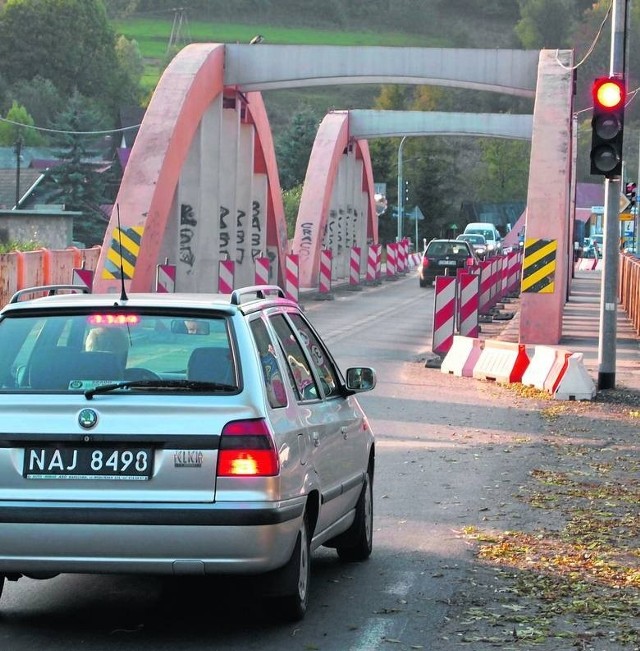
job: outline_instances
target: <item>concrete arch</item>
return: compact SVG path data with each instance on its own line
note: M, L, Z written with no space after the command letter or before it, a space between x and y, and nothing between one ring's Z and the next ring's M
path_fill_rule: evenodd
M278 283L283 276L284 259L281 253L286 250L286 226L272 138L260 93L242 93L224 86L225 46L217 44L194 44L183 49L174 59L163 75L147 110L123 177L115 209L107 229L94 283L96 291L118 292L120 288L121 268L130 291L153 291L155 282L156 265L166 261L176 265L176 288L181 291L217 291L219 260L235 260L237 284L254 283L254 257L268 254L272 261L271 272Z
M367 242L377 242L378 236L375 207L373 177L367 141L352 138L349 133L349 112L334 112L325 116L318 130L310 158L301 199L292 246L293 253L299 255L299 280L301 288L317 287L321 248L332 251L332 266L334 278L347 276L351 247L360 247L363 254ZM361 267L365 263L361 257Z

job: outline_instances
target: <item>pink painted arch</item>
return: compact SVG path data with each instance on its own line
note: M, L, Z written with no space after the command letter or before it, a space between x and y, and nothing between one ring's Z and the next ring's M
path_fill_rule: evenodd
M128 260L132 261L130 273L125 272L129 291L153 291L156 269L171 214L173 201L181 171L202 118L208 108L224 91L224 63L225 47L221 44L193 44L184 48L172 61L161 78L148 107L125 170L114 211L107 229L94 280L94 292L117 292L120 287L120 279L111 277L105 271L107 265L113 266L114 251L111 246L117 229L119 215L121 232L133 234L133 240L125 239ZM287 246L285 221L273 143L265 109L259 92L247 93L248 111L256 132L254 173L266 173L268 180L268 197L267 220L268 244L278 247L281 275Z
M367 140L351 140L349 133L349 112L334 112L325 116L318 130L311 153L300 204L292 247L292 252L299 255L299 279L301 287L308 288L317 286L320 263L320 253L327 224L333 190L340 162L348 146L352 145L356 147L356 157L363 160L362 190L368 196L367 217L367 240L376 244L378 240L378 231L375 205L373 176Z

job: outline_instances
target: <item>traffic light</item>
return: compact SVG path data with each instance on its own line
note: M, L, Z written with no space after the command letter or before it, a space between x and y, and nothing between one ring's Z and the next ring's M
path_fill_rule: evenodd
M592 87L593 103L591 161L591 175L603 175L609 179L620 175L622 170L622 154L625 96L625 81L621 78L603 77L595 80Z

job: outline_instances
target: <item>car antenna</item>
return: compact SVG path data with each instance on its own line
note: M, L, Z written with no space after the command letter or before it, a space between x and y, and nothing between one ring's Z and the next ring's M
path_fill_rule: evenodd
M118 231L118 242L119 246L120 266L121 292L120 299L122 301L127 301L128 299L125 287L122 248L120 216L119 208L119 204L116 204L117 219Z

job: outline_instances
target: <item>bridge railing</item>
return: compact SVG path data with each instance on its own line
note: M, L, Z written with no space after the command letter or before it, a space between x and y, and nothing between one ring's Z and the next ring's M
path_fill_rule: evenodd
M21 252L16 251L0 255L0 306L6 305L14 293L19 290L28 287L52 284L71 284L74 268L84 268L88 270L95 270L100 253L101 248L97 246L89 249L80 249L73 247L62 250L41 249Z
M628 315L632 323L636 333L640 336L640 259L628 253L621 253L620 257L619 276L619 296L622 307Z

